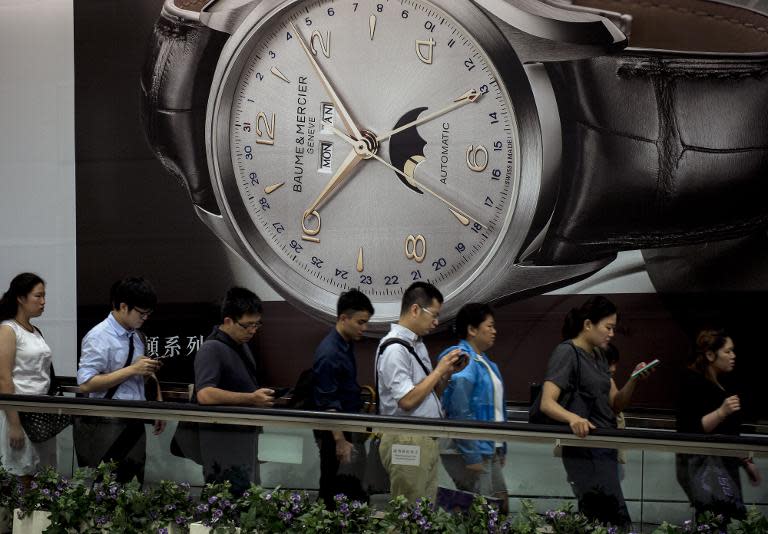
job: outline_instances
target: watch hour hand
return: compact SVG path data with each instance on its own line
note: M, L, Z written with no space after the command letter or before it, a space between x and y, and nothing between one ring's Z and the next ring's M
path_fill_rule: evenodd
M330 180L307 210L303 213L302 222L308 217L328 198L339 185L364 158L354 150L352 149L340 165Z

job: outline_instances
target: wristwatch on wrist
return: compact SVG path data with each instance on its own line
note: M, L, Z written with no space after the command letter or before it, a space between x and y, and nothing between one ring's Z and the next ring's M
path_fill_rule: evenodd
M198 215L220 239L255 267L284 298L316 316L333 322L338 294L354 286L369 295L376 309L372 324L379 331L398 317L401 294L415 280L435 283L447 297L441 315L448 318L469 301L498 302L572 283L603 268L622 250L658 247L732 238L766 229L768 214L764 203L768 148L768 17L747 8L706 0L579 0L571 4L555 0L259 0L165 1L141 81L144 125L152 148L165 167L185 185Z

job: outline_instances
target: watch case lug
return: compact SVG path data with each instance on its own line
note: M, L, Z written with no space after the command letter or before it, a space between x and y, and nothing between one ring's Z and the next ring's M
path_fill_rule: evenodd
M501 296L494 300L495 303L501 303L512 300L516 300L529 294L539 294L559 288L579 281L593 274L606 266L614 260L616 256L614 255L602 259L580 264L558 265L538 265L526 263L514 264L505 276L508 282L495 288L496 294Z
M225 243L227 247L247 262L250 255L246 249L242 245L233 235L229 226L222 215L215 214L208 211L198 205L193 205L197 215L208 228Z
M246 17L261 0L211 0L202 10L200 16L200 21L207 26L212 29L226 33L231 35L241 24Z
M628 38L603 12L553 1L527 0L474 0L496 24L513 47L523 63L560 61L584 59L601 56L623 50L627 46ZM615 13L612 17L621 19L622 15ZM625 18L626 25L629 21Z

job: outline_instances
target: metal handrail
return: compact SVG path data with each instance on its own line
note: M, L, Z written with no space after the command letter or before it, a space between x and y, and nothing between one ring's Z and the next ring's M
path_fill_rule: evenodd
M26 395L0 395L0 409L69 414L75 416L89 416L137 419L154 419L251 426L294 427L363 433L380 432L427 435L432 437L527 442L549 445L556 444L571 446L653 450L681 453L744 457L768 457L768 438L756 436L700 435L648 430L597 429L581 440L560 426L538 425L516 422L499 423L406 417L381 416L366 414L346 414L335 412L320 412L275 408L266 409L242 407L202 406L185 403L114 400Z

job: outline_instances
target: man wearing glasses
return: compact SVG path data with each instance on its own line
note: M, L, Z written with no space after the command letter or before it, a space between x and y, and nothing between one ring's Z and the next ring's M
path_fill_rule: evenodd
M261 326L262 306L260 299L248 289L233 286L227 293L222 304L221 320L201 346L195 357L195 382L196 400L201 405L222 405L260 407L272 407L274 390L260 387L256 362L248 344ZM260 480L257 457L258 427L208 424L200 426L200 446L203 464L203 473L206 483L231 481L233 494L240 495L254 482L258 484Z
M376 366L379 401L379 413L383 415L443 418L443 411L439 398L453 373L461 370L466 363L460 364L461 351L457 349L443 357L434 369L422 338L437 327L443 296L435 286L422 282L415 282L403 293L399 321L391 326L390 332L382 339L377 352ZM436 494L439 454L437 441L429 436L385 434L381 437L380 452L381 460L390 477L391 492L392 498L402 494L412 502L419 498L428 497L434 501Z
M112 285L110 296L112 310L105 320L93 327L82 340L77 379L81 392L92 398L100 398L139 401L146 400L145 385L151 389L151 397L161 400L158 383L154 375L161 362L148 358L144 354L145 346L143 334L139 331L156 306L157 298L152 286L143 278L132 277L121 280ZM146 457L146 436L143 420L90 417L80 417L75 420L74 441L79 466L97 467L101 461L114 461L118 463L116 473L118 481L126 482L136 478L143 483ZM154 421L154 431L156 435L163 431L165 423L161 421Z

